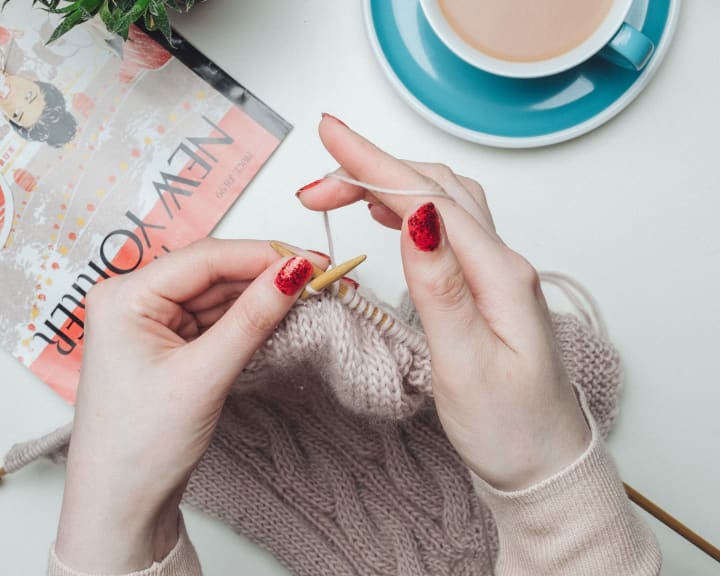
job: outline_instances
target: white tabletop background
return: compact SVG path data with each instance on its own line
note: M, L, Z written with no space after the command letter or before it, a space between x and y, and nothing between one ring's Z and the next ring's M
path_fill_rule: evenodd
M295 189L334 168L315 133L321 111L331 112L390 151L405 158L443 162L483 182L502 237L541 269L563 270L583 282L597 298L625 363L626 379L619 419L609 441L624 479L715 543L720 543L719 373L720 341L720 147L717 140L720 129L720 3L715 0L686 0L673 46L654 80L636 102L605 126L577 140L544 149L525 151L497 150L461 141L424 122L395 94L371 52L359 1L211 0L175 22L180 31L202 51L295 125L295 130L214 232L219 237L273 237L311 248L325 249L321 216L304 211L294 197ZM0 571L10 576L43 575L48 550L54 537L63 487L63 469L40 462L8 479L0 488ZM0 354L0 451L70 420L72 410L6 353ZM388 250L396 236L371 223L363 206L357 206L333 215L338 256L347 257L364 251L370 256L360 271L360 280L387 300L395 301L403 287L397 250ZM273 558L206 516L186 510L189 527L207 575L252 574L260 576L287 574ZM664 574L692 576L719 574L718 565L654 521L665 557Z

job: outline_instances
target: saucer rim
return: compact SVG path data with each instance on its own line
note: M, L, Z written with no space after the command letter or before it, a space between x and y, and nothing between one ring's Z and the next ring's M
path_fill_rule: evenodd
M420 115L432 124L450 134L469 141L493 147L504 148L534 148L556 144L576 138L589 132L611 120L637 98L653 77L665 57L676 32L682 0L671 0L664 32L649 63L626 91L603 110L580 123L565 129L540 135L519 137L500 136L467 128L450 121L429 108L416 97L402 82L389 62L381 46L373 18L371 5L374 0L364 0L364 15L367 34L376 57L386 77L404 100Z

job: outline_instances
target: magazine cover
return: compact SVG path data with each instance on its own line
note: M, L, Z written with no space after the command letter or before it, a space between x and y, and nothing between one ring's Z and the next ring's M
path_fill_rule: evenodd
M166 253L208 235L288 133L291 126L176 34L171 47L160 37L132 27L127 43L108 33L101 22L87 22L51 44L46 43L58 21L29 1L10 3L0 14L0 310L0 345L70 402L74 401L81 360L85 295L94 284L107 278L131 272Z

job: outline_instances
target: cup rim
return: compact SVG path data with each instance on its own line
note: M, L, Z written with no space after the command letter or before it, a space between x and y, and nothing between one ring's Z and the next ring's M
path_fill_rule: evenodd
M536 78L559 73L574 67L583 62L601 50L612 38L622 25L632 5L634 0L613 0L613 4L608 14L601 24L586 41L564 54L545 60L529 62L518 62L499 59L484 53L471 46L462 39L446 20L439 5L439 0L420 0L420 5L431 27L443 44L464 61L477 68L497 75L516 78Z

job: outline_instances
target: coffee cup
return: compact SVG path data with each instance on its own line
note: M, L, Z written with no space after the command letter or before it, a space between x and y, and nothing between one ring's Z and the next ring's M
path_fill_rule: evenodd
M497 75L518 78L530 78L547 76L567 70L598 54L616 65L636 71L642 70L652 55L655 47L652 41L625 21L634 0L419 0L425 15L433 30L445 45L459 57L475 67Z

